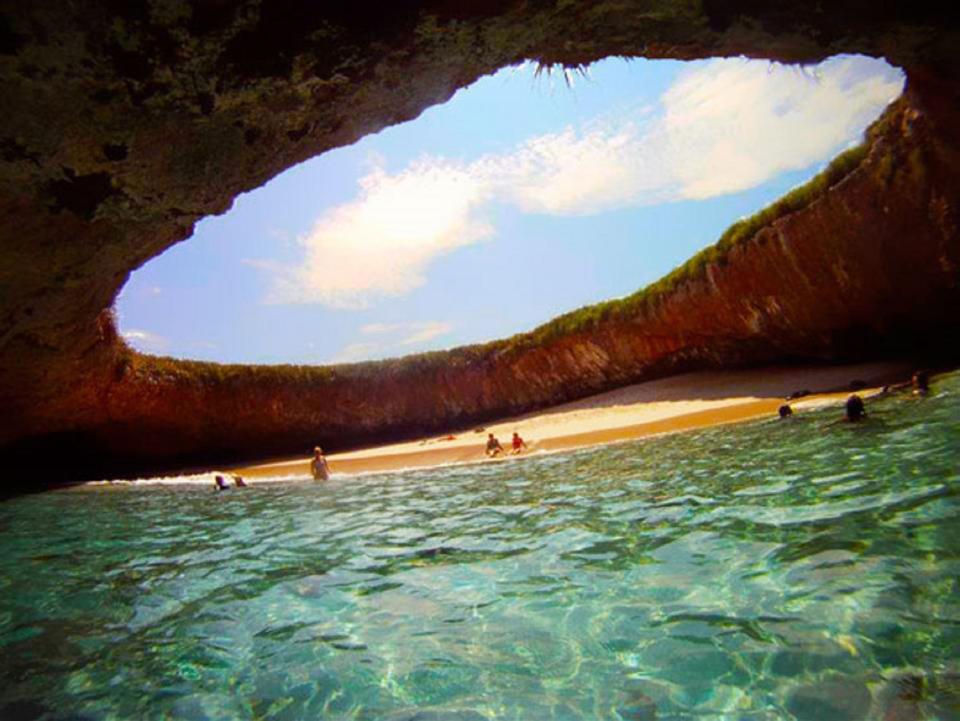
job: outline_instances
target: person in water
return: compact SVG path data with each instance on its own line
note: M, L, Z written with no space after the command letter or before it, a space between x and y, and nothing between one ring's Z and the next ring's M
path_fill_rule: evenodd
M328 464L321 447L319 446L314 448L314 457L312 458L310 466L312 475L315 480L329 480L330 473Z
M909 389L914 396L926 396L929 392L929 371L921 369L915 371L912 375L909 381L884 386L880 395L883 396Z
M865 406L863 401L858 394L852 394L847 400L845 406L845 417L848 422L857 422L866 418Z
M778 412L780 419L784 419L789 417L793 415L792 407L788 404L784 404L779 407Z
M504 452L504 450L497 438L491 433L489 433L485 451L487 456L494 457Z
M913 395L926 395L929 391L929 373L925 370L918 370L913 375L911 380L912 388Z
M230 488L228 481L221 475L215 475L215 491L221 491L226 490Z
M512 437L512 452L515 456L520 453L528 447L525 442L515 430Z
M234 478L234 482L236 487L247 487L246 483L241 476L235 474Z

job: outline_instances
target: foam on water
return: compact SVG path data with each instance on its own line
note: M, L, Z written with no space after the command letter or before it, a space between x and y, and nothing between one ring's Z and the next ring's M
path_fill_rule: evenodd
M867 423L834 425L835 406L792 417L498 463L335 478L330 483L272 482L229 493L212 493L213 475L148 480L117 493L51 493L6 501L0 512L0 718L77 719L527 719L706 719L828 721L960 718L960 532L956 521L960 497L960 373L936 378L929 398L892 397L872 402Z
M338 472L331 473L329 481L340 481L369 476L402 475L430 468L451 468L475 466L479 464L497 464L517 462L554 454L568 455L583 448L548 450L539 449L527 452L520 456L509 455L493 459L483 458L432 465L400 466L389 470L361 471L352 473ZM147 486L199 486L214 487L217 474L223 476L232 483L235 472L223 471L206 471L201 473L144 477L129 479L108 479L92 481L83 484L92 488L105 487L127 488ZM274 483L313 482L313 477L302 473L279 473L271 475L258 475L253 479L245 478L246 483L254 485Z
M214 487L216 475L223 475L232 485L234 474L228 473L206 472L202 473L169 476L160 476L118 480L106 480L92 481L84 484L92 488L109 487L115 488L155 486ZM312 481L311 477L300 474L274 475L258 476L254 482L258 484L285 483L304 481Z

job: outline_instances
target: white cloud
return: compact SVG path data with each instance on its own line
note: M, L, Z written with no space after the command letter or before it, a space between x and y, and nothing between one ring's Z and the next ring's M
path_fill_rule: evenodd
M902 92L902 75L888 66L866 58L840 57L823 62L813 74L791 66L737 59L709 61L686 72L660 97L661 112L639 124L635 118L597 123L581 133L572 128L530 140L513 154L480 160L474 167L489 168L504 180L499 192L526 211L563 215L588 214L621 207L717 196L754 187L785 171L803 168L827 157L860 136L860 129Z
M669 199L663 175L649 172L649 164L637 163L638 141L648 134L639 126L627 122L616 126L611 125L596 127L580 134L571 126L559 133L546 135L529 140L513 154L482 159L473 166L474 171L490 180L501 198L518 206L525 212L564 215L584 214L628 204L641 197L648 204ZM648 161L654 155L647 150Z
M686 74L662 96L665 112L656 134L662 141L684 199L700 199L753 187L784 171L800 169L822 160L859 137L861 129L902 91L902 76L886 66L865 58L839 57L820 64L812 74L793 67L742 61L712 61L703 68Z
M367 335L375 334L401 336L393 339L397 345L414 345L427 342L450 332L453 328L452 323L441 321L415 321L390 324L378 323L366 324L359 329L361 333Z
M487 190L470 172L445 162L428 159L412 165L400 174L390 175L377 168L362 179L360 198L335 208L323 215L307 235L299 239L305 254L304 262L298 267L281 269L269 301L289 303L317 302L336 308L357 309L367 307L372 296L399 296L423 284L425 267L437 256L461 246L479 241L492 233L492 228L472 216L473 209L484 200Z
M368 359L399 355L410 351L409 346L423 345L452 331L453 324L443 321L414 321L388 324L384 323L372 323L361 326L360 333L367 336L376 335L379 340L358 342L348 345L330 360L334 363L351 362Z
M380 343L356 343L345 346L341 351L331 358L329 362L334 364L341 363L348 363L357 362L373 358L380 351L382 347Z
M716 196L753 187L786 170L800 169L822 160L858 138L860 129L902 91L902 73L868 58L839 57L824 62L811 72L788 66L736 59L716 60L697 65L685 73L662 95L657 113L645 107L624 120L606 120L529 139L510 153L484 156L469 164L425 156L395 175L384 172L382 159L370 158L374 168L361 180L358 199L326 211L300 240L305 260L295 268L265 261L254 262L274 277L268 301L283 303L320 303L334 308L363 309L377 298L403 295L424 284L428 266L441 255L488 238L495 232L482 213L492 199L512 204L527 212L560 215L590 214L623 207Z
M378 323L372 323L361 326L360 331L363 334L380 334L393 332L404 328L409 324L403 323L390 324Z
M448 334L453 328L452 323L437 321L430 321L421 323L411 323L409 328L410 334L399 341L401 345L415 345L422 344L441 336Z
M122 332L123 338L137 350L159 352L164 351L169 345L169 340L164 337L146 330L134 329L130 329Z

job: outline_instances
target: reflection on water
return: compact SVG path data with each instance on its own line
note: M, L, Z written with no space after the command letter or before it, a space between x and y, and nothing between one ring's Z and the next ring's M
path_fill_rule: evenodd
M57 493L17 499L0 505L0 718L63 719L618 719L960 719L960 534L957 518L960 433L960 373L938 379L929 398L894 397L875 403L868 424L827 426L837 410L515 462L346 479L324 484L278 484L216 494L206 488L138 488L96 493Z

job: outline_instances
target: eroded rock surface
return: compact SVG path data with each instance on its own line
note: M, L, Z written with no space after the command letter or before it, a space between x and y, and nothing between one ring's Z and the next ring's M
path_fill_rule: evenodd
M864 353L864 343L899 349L955 336L958 287L957 20L927 2L791 4L731 0L618 2L487 0L329 4L304 0L77 2L41 1L0 6L0 408L0 445L8 455L28 455L53 470L61 463L70 476L130 472L153 466L300 449L320 439L331 448L435 429L544 405L675 369L751 363L786 357L839 357ZM539 346L474 349L426 357L422 362L322 369L242 368L154 360L131 354L119 340L108 310L131 270L190 234L199 217L225 211L238 193L254 188L290 165L422 112L480 76L525 59L574 65L613 55L690 58L737 54L811 63L840 51L882 55L906 70L909 88L864 164L808 208L777 221L719 265L642 314Z

